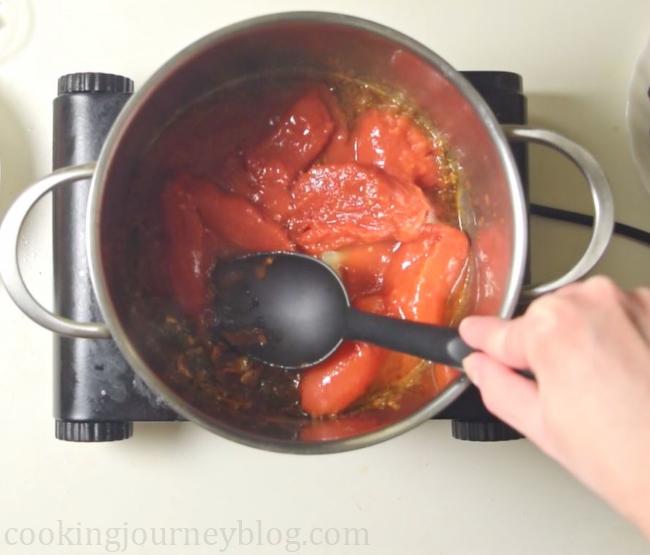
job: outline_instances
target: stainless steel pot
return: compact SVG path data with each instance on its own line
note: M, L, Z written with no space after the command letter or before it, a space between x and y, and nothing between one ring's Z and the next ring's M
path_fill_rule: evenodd
M273 450L306 453L336 452L366 446L395 436L430 418L458 397L469 384L463 376L426 405L390 423L344 439L316 442L276 437L247 424L206 414L178 395L146 362L141 345L126 331L124 310L115 299L115 267L120 265L116 231L123 227L129 193L130 177L144 148L173 114L222 84L261 72L291 69L344 73L403 91L434 123L447 140L464 171L466 210L473 216L466 224L482 279L476 311L510 317L520 297L530 299L585 276L603 254L613 229L613 204L607 180L594 158L582 147L552 131L518 126L501 127L481 97L456 70L426 47L393 30L368 21L341 15L320 13L284 13L245 21L215 32L188 47L162 66L127 104L112 129L97 163L59 169L30 186L13 202L0 227L0 274L14 302L37 323L61 335L99 339L112 338L135 371L179 413L216 433L242 443ZM506 138L547 144L574 161L585 175L596 208L592 239L582 258L568 273L552 282L521 291L527 243L526 209L519 177ZM25 287L17 261L18 238L24 218L35 203L54 187L92 178L87 217L87 246L92 282L105 322L77 323L46 310Z

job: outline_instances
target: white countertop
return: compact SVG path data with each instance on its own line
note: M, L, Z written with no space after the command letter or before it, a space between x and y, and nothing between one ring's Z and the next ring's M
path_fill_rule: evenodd
M51 336L20 313L0 288L0 331L1 343L0 402L2 406L0 476L0 553L72 553L71 547L6 545L18 538L12 529L53 529L56 545L60 520L64 527L100 528L104 544L75 550L89 555L123 547L124 533L109 530L125 527L140 540L139 528L229 528L262 526L264 537L272 527L285 533L279 545L230 546L226 552L282 553L298 546L303 553L441 554L556 555L642 554L650 550L639 534L526 441L497 444L472 444L451 440L448 423L430 423L387 443L356 452L330 456L306 457L271 454L236 445L187 423L136 425L134 438L124 442L90 445L67 444L54 440L51 413ZM580 0L498 1L292 1L223 3L211 1L135 1L34 0L31 31L25 47L0 64L0 216L14 196L34 178L48 172L51 164L51 103L59 74L90 70L123 73L140 83L167 58L194 39L231 22L264 13L296 9L323 9L350 13L388 24L422 41L460 69L505 69L523 74L531 122L555 128L584 144L602 162L614 189L618 220L641 227L650 225L650 197L642 187L632 162L624 126L625 97L634 60L650 34L650 5L642 0L620 2ZM535 149L531 166L533 199L540 202L582 210L590 209L585 187L569 165ZM572 264L588 234L570 225L534 221L534 276L548 278ZM23 242L23 267L38 298L49 300L52 280L48 201L31 217ZM599 269L631 287L649 281L650 261L648 250L616 238ZM311 528L333 529L366 528L369 547L287 544L288 528L302 527L301 540L307 540ZM215 546L184 547L181 531L169 553L215 553L227 547L218 529ZM128 546L127 553L157 553L149 532L148 546ZM110 534L120 534L115 544L105 544ZM75 542L74 530L66 537Z

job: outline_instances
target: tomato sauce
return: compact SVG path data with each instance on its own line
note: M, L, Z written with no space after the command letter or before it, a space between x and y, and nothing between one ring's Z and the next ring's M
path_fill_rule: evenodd
M460 315L468 268L469 240L460 228L455 198L459 170L430 125L413 107L396 101L390 93L351 79L284 78L240 84L198 103L169 124L150 148L136 178L141 196L132 252L139 264L134 265L134 311L142 311L142 320L154 320L171 347L165 377L203 408L220 403L251 414L326 419L334 415L366 411L374 423L373 410L403 410L426 401L456 378L454 370L361 342L346 342L329 359L298 376L267 367L238 355L230 346L213 338L206 328L212 296L210 275L220 261L243 253L278 250L304 252L321 258L339 273L355 306L362 310L430 324L453 324ZM328 438L339 428L319 427Z

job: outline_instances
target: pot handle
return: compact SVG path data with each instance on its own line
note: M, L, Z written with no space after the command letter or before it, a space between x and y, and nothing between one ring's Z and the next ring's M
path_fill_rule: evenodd
M585 178L590 190L594 206L594 220L592 237L583 255L573 267L562 276L552 281L542 284L524 287L521 300L525 303L530 302L535 298L569 284L585 276L597 263L607 248L614 228L614 206L612 194L606 177L601 167L594 157L582 146L554 131L518 125L502 125L508 139L521 142L532 142L547 146L556 150L565 156L577 166Z
M110 333L104 322L84 323L75 321L53 313L41 305L30 293L23 279L18 262L18 241L25 218L37 201L56 186L92 177L95 169L95 162L87 164L65 167L55 171L32 184L19 195L8 210L0 226L0 276L11 298L22 311L38 324L60 335L87 338L110 338Z

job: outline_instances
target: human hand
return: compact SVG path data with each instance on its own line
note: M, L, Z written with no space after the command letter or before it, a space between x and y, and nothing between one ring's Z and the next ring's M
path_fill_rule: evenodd
M534 301L523 316L507 321L494 317L470 316L460 324L460 334L469 345L481 351L464 359L464 367L469 377L478 387L488 409L523 434L640 527L650 538L650 288L641 288L631 292L623 292L607 277L594 277L582 283L574 284ZM512 368L528 368L536 375L536 383L513 372Z

